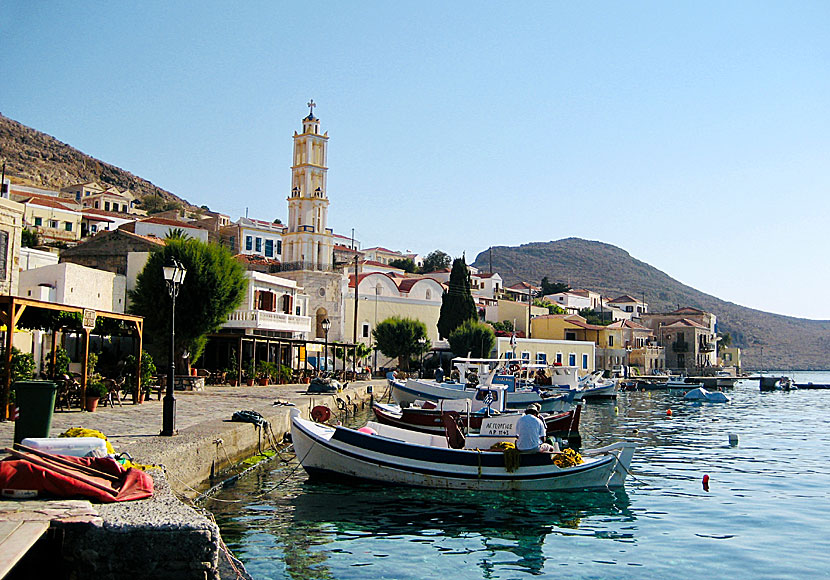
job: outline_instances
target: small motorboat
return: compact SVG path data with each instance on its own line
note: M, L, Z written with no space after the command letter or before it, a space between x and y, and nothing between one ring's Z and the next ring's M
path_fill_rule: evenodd
M689 379L683 376L677 377L672 376L662 386L670 391L675 390L681 390L686 391L697 388L702 388L703 384Z
M770 377L762 377L760 383L760 391L784 391L797 390L795 383L791 378L782 375L780 378Z
M515 448L503 450L493 446L515 442L515 436L464 436L457 432L449 434L450 426L456 424L450 419L446 419L447 435L428 434L372 422L359 430L340 426L334 427L303 419L298 409L292 409L292 439L297 457L310 477L340 481L347 479L364 480L410 486L456 490L503 491L575 491L621 487L626 479L635 448L631 442L620 442L597 449L582 452L578 462L569 465L561 459L574 453L518 452Z
M730 398L725 394L719 391L709 391L702 387L698 387L685 394L684 399L694 401L721 403L730 402Z
M578 388L576 399L615 399L617 395L617 381L613 379L607 379L602 377L603 371L599 370L589 374L579 379Z

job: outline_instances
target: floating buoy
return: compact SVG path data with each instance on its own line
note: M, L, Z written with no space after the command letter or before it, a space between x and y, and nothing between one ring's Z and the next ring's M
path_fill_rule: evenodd
M614 407L615 414L618 414L619 411L617 406Z
M737 446L739 441L738 435L733 433L730 433L728 437L729 437L729 442L730 446Z
M668 416L672 416L672 411L673 410L669 409L666 411L666 415Z
M704 491L709 491L709 478L710 480L708 473L703 476L702 482Z

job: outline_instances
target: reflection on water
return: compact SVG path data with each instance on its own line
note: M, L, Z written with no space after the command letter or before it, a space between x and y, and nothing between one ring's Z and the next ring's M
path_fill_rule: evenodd
M830 401L830 392L760 393L756 384L738 384L728 405L691 403L666 392L622 393L617 401L588 403L581 413L582 446L595 447L625 438L638 444L625 492L503 494L309 482L296 464L270 464L244 478L206 506L215 514L224 538L255 578L515 579L520 577L560 575L571 578L688 578L692 572L699 577L805 578L825 575L830 566L830 542L824 539L830 512L830 416L824 410ZM711 475L708 490L702 486L702 475ZM739 435L740 444L730 445L729 434ZM830 374L812 380L830 383ZM782 552L800 556L781 558Z

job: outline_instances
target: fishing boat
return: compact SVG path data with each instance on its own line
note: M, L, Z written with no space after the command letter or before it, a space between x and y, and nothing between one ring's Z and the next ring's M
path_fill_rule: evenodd
M617 395L617 381L613 379L609 379L603 378L603 370L598 370L579 379L578 386L578 390L575 399L615 399Z
M569 467L560 467L554 463L558 454L496 451L490 450L496 443L515 442L515 436L466 436L457 449L449 447L451 438L441 435L423 433L370 421L362 430L338 426L334 427L303 419L298 409L292 409L292 439L298 460L311 478L332 479L341 482L345 479L365 480L409 486L458 490L503 491L571 491L622 487L626 478L635 448L631 442L621 442L582 453L583 462Z
M553 413L560 413L569 409L577 392L576 367L554 367L562 370L556 376L556 382L549 385L522 386L521 380L517 380L517 375L508 372L508 364L517 365L515 359L481 359L457 358L452 360L459 379L439 382L434 380L415 378L410 378L405 381L390 378L389 383L392 397L404 408L418 400L433 401L448 399L471 399L475 397L477 385L506 385L506 398L505 405L507 409L522 410L532 403L540 404L540 412Z
M664 383L663 387L671 391L676 390L689 391L694 389L703 387L702 383L696 382L683 376L672 376Z
M444 413L453 413L467 432L493 433L499 430L507 430L512 435L515 431L515 423L522 413L506 411L504 407L505 389L502 385L493 385L488 387L480 387L474 399L447 399L435 402L429 401L420 401L405 408L398 405L375 402L372 408L377 420L381 423L428 433L444 434L445 430L443 419ZM566 438L578 435L581 406L577 404L572 410L560 413L540 413L539 418L545 422L547 435L554 437Z
M760 391L783 391L796 390L797 387L792 379L782 375L780 378L772 377L761 377L760 382Z

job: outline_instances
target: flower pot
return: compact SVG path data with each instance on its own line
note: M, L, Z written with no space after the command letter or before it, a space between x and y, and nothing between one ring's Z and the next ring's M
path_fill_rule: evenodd
M261 386L266 386L269 384L268 379L269 378L260 378L262 379L258 379L258 384Z
M229 385L234 387L237 386L238 382L238 380L236 379L229 379L228 382Z
M253 386L254 384L254 379L247 379L246 384L247 382L247 386Z
M145 396L144 390L143 389L138 392L138 394L136 398L134 395L134 402L137 404L142 404L144 400Z
M86 397L85 402L85 407L86 411L93 412L96 410L99 402L99 397Z

